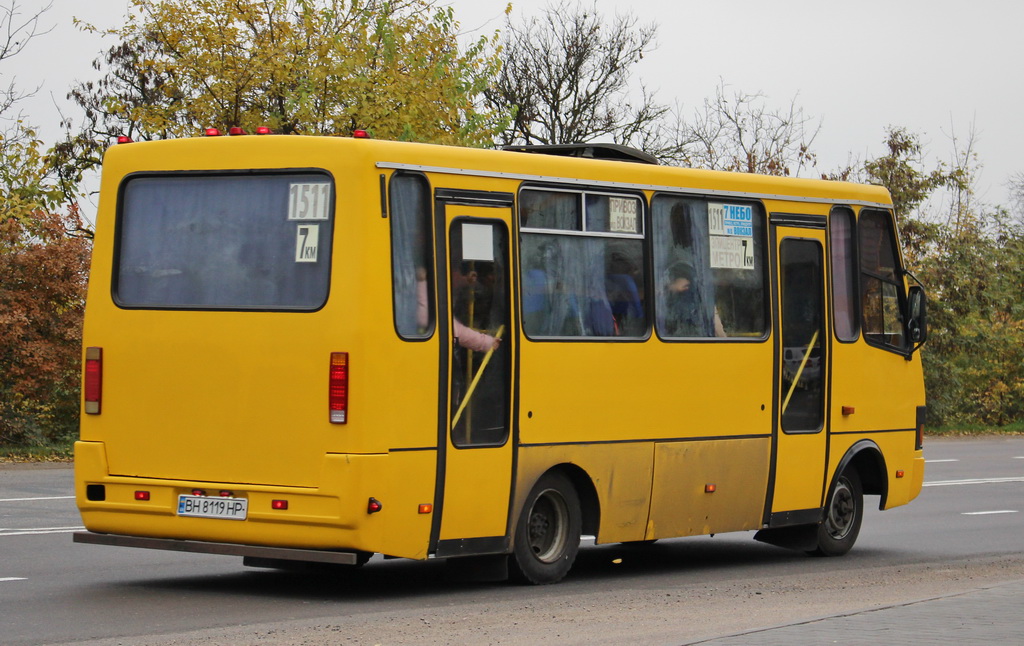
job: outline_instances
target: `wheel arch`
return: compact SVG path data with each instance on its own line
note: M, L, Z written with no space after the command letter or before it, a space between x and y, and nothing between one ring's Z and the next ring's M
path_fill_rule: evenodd
M864 495L880 495L879 509L884 509L888 491L887 469L882 451L874 441L865 439L857 442L849 448L840 461L833 475L829 490L829 499L836 480L848 467L856 470L860 478Z
M563 463L553 466L537 476L526 491L531 489L546 475L550 473L559 473L566 477L575 489L580 502L581 522L581 529L584 535L596 536L600 525L600 504L597 492L592 480L587 472L577 465L569 463ZM517 509L515 518L519 518L521 509ZM510 536L515 537L515 529L513 526Z

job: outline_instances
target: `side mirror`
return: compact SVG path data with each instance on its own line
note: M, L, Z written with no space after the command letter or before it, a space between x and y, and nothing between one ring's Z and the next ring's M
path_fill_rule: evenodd
M924 290L921 286L916 285L909 287L907 302L907 332L909 341L913 344L912 352L920 348L927 339L927 329L926 296Z

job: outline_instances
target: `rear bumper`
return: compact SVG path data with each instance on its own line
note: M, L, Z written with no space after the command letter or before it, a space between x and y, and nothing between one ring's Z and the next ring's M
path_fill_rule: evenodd
M315 487L295 487L224 482L200 482L110 474L103 442L80 441L75 444L76 500L86 529L90 534L118 538L96 539L94 543L123 545L127 537L168 542L157 550L200 551L182 545L223 545L308 550L313 554L291 560L323 560L306 558L323 553L348 552L359 553L368 552L415 559L426 559L433 514L420 512L420 504L432 503L436 474L435 451L410 451L387 454L324 454ZM249 502L245 520L188 517L177 514L179 495L191 493L194 488L216 494L223 489ZM370 513L367 502L373 497L384 505L382 513ZM285 555L255 558L288 559ZM154 547L157 543L136 546ZM141 500L135 494L145 492Z
M155 549L183 552L214 554L305 562L317 562L347 565L357 565L358 555L354 552L347 552L282 548L191 540L167 539L84 532L74 532L73 537L74 542L79 543Z

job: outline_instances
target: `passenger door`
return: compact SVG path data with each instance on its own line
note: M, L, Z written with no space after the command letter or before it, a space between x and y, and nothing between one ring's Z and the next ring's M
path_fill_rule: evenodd
M444 267L437 267L446 334L442 335L447 363L442 370L442 383L448 385L448 408L442 412L445 432L439 464L439 483L443 488L436 555L445 556L504 552L507 548L513 458L512 405L515 346L510 263L511 196L498 206L479 206L477 193L458 193L439 205L438 213L443 215L437 238L444 241L445 249L438 257L448 259ZM488 341L498 339L497 347Z
M827 436L826 419L830 337L827 331L824 252L825 242L825 219L814 216L772 216L772 237L775 254L773 282L775 286L776 374L775 454L773 464L770 525L817 522L822 502L827 454Z

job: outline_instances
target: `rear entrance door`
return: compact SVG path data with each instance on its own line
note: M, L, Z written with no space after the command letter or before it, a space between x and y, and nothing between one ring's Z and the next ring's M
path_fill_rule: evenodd
M513 465L512 409L514 344L510 254L511 196L473 193L446 194L439 190L439 219L436 239L444 242L444 252L437 255L448 260L438 270L442 310L446 314L445 337L447 366L442 369L441 381L448 385L448 406L440 423L444 433L438 479L443 488L436 555L443 556L502 552L506 550Z

